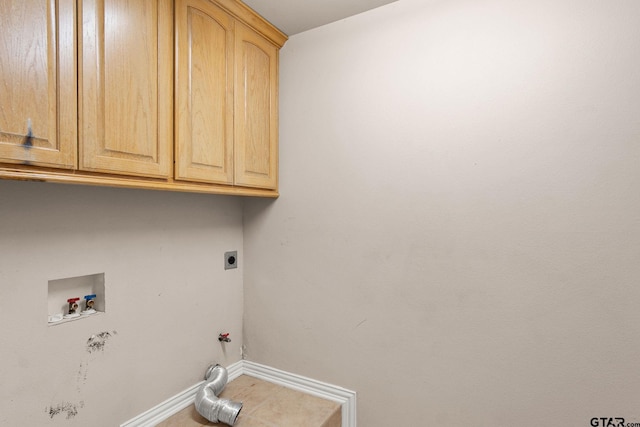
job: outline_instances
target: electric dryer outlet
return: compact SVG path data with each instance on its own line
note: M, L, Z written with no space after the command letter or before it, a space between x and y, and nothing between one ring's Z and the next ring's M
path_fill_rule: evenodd
M225 264L225 270L238 268L237 267L238 261L237 251L228 251L230 252L225 252L224 256Z

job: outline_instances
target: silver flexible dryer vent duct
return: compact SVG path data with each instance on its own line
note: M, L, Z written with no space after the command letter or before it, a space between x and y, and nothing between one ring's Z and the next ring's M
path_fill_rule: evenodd
M208 420L215 423L220 422L233 426L242 408L242 402L238 402L225 399L221 399L217 397L222 391L228 380L227 370L223 367L219 365L209 367L205 376L205 383L199 389L195 398L195 406L198 413Z

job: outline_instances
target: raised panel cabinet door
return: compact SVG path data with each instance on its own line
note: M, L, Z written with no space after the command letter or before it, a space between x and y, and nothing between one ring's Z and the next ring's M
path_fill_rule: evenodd
M169 0L79 0L81 21L80 40L80 73L79 77L80 121L79 132L80 170L163 178L168 177L171 171L173 134L172 110L173 100L172 91L173 25L172 20L173 2Z
M235 85L234 122L235 134L234 157L235 185L271 189L277 189L278 151L278 48L257 33L240 23L236 23L235 40Z
M177 63L175 83L176 89L175 122L176 130L175 153L175 179L180 180L229 184L233 183L233 30L233 20L228 14L207 0L177 0L176 5L176 59Z
M0 162L73 169L77 163L77 125L76 56L75 31L76 13L75 0L42 0L22 1L0 0Z

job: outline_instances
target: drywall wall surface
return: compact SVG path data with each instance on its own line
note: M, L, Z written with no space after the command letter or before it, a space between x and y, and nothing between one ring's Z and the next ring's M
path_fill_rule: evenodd
M292 37L281 52L280 197L277 201L247 200L245 212L245 345L248 359L357 390L359 426L588 426L594 417L622 417L640 424L640 262L640 3L636 1L401 0L388 6Z
M224 251L235 249L242 253L242 206L236 198L201 195L22 182L0 181L0 426L117 426L200 381L209 363L215 361L226 365L239 361L242 327L242 262L237 270L224 270ZM69 323L47 326L47 306L48 281L104 273L105 313ZM220 331L230 331L233 341L222 347L216 337Z

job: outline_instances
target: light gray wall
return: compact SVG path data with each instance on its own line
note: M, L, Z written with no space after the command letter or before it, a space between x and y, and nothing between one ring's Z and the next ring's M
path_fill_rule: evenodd
M245 341L248 359L357 390L359 425L366 427L397 425L488 426L589 425L591 417L619 416L640 423L640 285L640 1L401 0L394 4L292 37L281 52L281 197L275 202L252 199L245 207Z
M22 182L0 181L0 426L115 426L145 411L200 381L208 364L214 361L227 365L239 360L242 337L242 261L237 270L223 271L224 251L236 249L242 254L242 204L237 198L201 195ZM49 280L104 272L106 281L106 314L52 327L47 326L47 286ZM111 334L102 351L89 352L87 340L102 331ZM223 349L216 338L221 331L230 331L233 340Z

